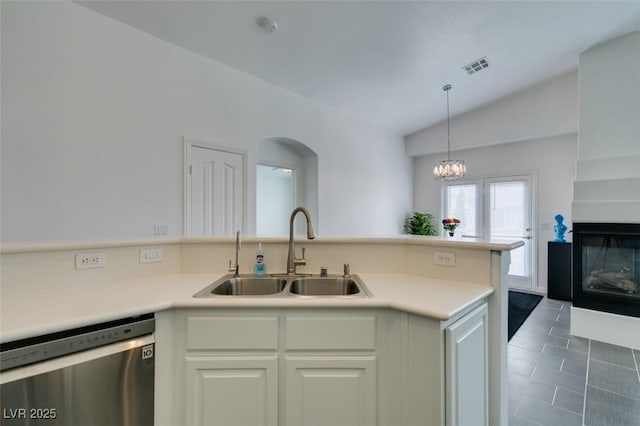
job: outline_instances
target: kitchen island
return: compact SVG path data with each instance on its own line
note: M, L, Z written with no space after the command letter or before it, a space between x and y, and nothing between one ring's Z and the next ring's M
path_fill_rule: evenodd
M115 265L111 271L69 271L60 264L78 249L71 246L49 250L3 250L2 338L4 342L112 319L149 312L156 312L157 381L166 385L157 386L157 424L170 424L197 418L197 411L188 411L182 399L189 389L183 387L193 379L185 371L197 372L200 358L242 357L237 348L192 348L188 340L190 317L248 317L270 318L269 324L277 324L275 342L263 355L278 367L271 375L271 383L280 383L275 402L270 402L271 424L291 424L301 415L285 411L285 382L294 387L291 371L306 371L306 361L322 355L339 359L357 356L373 357L375 367L368 368L368 396L372 391L370 376L375 378L375 412L367 415L379 424L409 424L426 416L430 419L424 424L443 424L446 412L455 413L455 406L447 406L444 381L451 379L444 356L447 329L486 304L488 311L474 318L486 327L488 395L506 395L506 288L503 284L508 264L508 251L518 246L520 242L487 242L409 238L328 239L306 243L311 261L308 270L327 264L331 270L337 270L341 262L348 262L373 294L370 299L303 297L277 298L225 297L195 299L191 296L225 274L219 269L233 253L231 239L182 239L161 244L139 243L96 245L93 250L104 250L111 259L125 259L141 247L158 246L164 248L165 260L161 265ZM285 324L316 322L323 317L328 325L345 318L356 318L355 324L372 324L372 343L367 347L291 349L288 345L291 333ZM284 260L285 242L275 239L262 242L272 272ZM492 398L488 405L488 423L506 424L506 398ZM455 266L435 265L434 254L444 252L455 255ZM248 253L239 262L249 266ZM46 274L47 269L60 270L59 274ZM290 357L309 356L295 362ZM140 271L145 267L164 271Z

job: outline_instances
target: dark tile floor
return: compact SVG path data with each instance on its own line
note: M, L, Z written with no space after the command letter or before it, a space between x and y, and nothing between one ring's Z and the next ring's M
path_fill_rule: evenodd
M508 369L509 385L509 426L531 425L556 426L640 426L640 351L591 340L570 336L570 303L544 298L509 343Z

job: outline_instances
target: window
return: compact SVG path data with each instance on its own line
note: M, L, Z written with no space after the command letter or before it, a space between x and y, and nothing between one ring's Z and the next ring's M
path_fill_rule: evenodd
M443 217L454 217L461 220L461 224L456 232L460 235L469 237L480 236L480 230L478 224L478 203L479 199L478 194L478 184L474 183L466 183L464 184L446 184L444 188L444 200Z

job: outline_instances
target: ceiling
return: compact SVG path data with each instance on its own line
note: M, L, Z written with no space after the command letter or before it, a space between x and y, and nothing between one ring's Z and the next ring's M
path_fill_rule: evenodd
M397 134L406 135L446 118L446 99L441 87L447 83L454 85L450 94L451 114L456 115L531 86L577 67L579 54L599 43L640 29L640 1L443 1L202 1L93 1L78 3L171 43L220 62L335 109L341 110ZM473 75L468 75L463 66L485 56L491 66ZM277 21L278 30L270 35L255 24L262 15Z

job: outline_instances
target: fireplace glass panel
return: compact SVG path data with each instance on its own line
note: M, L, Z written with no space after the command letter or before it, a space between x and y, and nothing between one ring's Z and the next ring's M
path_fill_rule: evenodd
M632 223L573 223L573 307L596 310L615 314L640 317L640 224Z
M585 294L600 295L606 295L633 300L640 300L640 242L637 238L621 236L586 235L582 237L581 272L582 290Z

